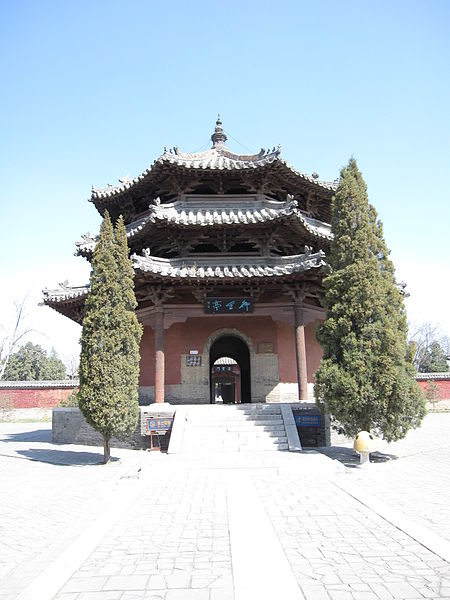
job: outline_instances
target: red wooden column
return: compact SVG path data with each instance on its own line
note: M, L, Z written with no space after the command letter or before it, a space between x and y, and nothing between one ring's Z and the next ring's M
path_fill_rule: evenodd
M162 308L158 308L155 312L154 328L155 342L155 403L164 403L165 385L165 366L164 343L164 314Z
M296 348L297 370L299 397L300 402L308 400L307 376L306 357L305 331L304 327L303 302L298 302L294 305L295 323L295 344Z

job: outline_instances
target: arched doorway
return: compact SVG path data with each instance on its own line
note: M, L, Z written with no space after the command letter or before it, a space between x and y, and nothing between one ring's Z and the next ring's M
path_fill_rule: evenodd
M240 368L237 362L232 357L224 357L216 359L211 369L212 402L227 404L231 403L238 404L241 402L241 386L240 381L241 377Z
M251 402L250 376L250 353L247 345L243 340L236 336L232 335L225 335L215 340L210 349L209 363L210 381L210 402L214 404L216 392L214 379L212 376L214 365L218 360L224 357L228 357L234 360L238 364L240 372L240 391L239 395L241 403L247 403ZM231 390L227 393L227 397L231 397Z

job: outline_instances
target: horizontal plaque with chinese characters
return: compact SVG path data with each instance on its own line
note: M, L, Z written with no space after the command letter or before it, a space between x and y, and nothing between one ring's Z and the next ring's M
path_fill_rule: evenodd
M206 314L240 314L253 312L253 299L249 297L236 297L226 298L221 297L217 298L205 298L204 310Z

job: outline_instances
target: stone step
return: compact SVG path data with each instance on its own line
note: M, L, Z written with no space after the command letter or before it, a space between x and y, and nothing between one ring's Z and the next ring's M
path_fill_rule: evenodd
M269 425L253 424L252 423L239 425L235 424L225 424L226 431L230 433L253 432L259 435L265 435L274 433L279 432L285 432L284 424L275 425L271 424Z
M223 444L229 443L236 444L246 443L246 441L257 442L266 441L271 444L280 442L284 442L287 440L286 435L281 434L261 435L249 435L248 433L219 436L211 436L207 434L204 434L200 437L197 435L188 432L185 436L185 441L189 441L190 443L203 442L210 444L218 443Z
M280 408L280 405L276 403L240 403L236 404L232 403L219 403L215 404L192 404L188 407L193 410L237 410L270 410Z
M185 421L182 445L185 452L248 452L289 450L288 443L280 405L250 404L245 405L224 405L190 406L185 413Z
M186 422L189 423L189 427L200 427L198 428L206 427L210 428L223 427L239 427L240 425L244 426L265 427L276 427L284 424L283 419L260 419L253 421L236 421L232 420L214 421L199 421L190 419L186 419Z
M255 409L241 408L235 405L233 406L213 406L209 407L199 406L190 406L188 412L191 414L203 415L222 414L237 414L254 415L263 414L280 413L281 411L280 405L264 409Z
M223 451L230 452L260 451L269 451L288 450L288 442L280 442L276 444L258 444L254 443L240 444L226 444L222 445L200 444L191 444L186 448L190 452L196 451L219 452Z
M284 444L279 444L275 447L277 448L263 447L255 447L251 446L241 445L239 449L239 452L251 452L256 451L254 452L263 451L273 451L274 449L277 451L284 450L288 450L289 448L288 443L282 443Z
M225 430L223 431L206 431L192 430L193 429L185 431L185 436L194 439L198 439L201 437L208 440L221 439L237 439L241 440L246 438L251 439L255 439L274 438L287 435L284 430L268 431L253 431L231 432Z
M270 418L281 414L281 411L276 411L247 412L237 411L221 411L207 412L203 413L194 411L195 412L188 412L187 415L190 418L194 418L202 420L209 419L251 419Z

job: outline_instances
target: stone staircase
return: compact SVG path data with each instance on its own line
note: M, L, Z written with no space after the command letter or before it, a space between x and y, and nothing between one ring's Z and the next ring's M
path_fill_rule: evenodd
M272 404L244 404L240 405L191 405L177 408L169 449L169 453L252 452L290 450L301 450L300 444L295 427L293 423L292 411L289 405Z

